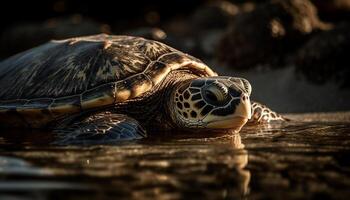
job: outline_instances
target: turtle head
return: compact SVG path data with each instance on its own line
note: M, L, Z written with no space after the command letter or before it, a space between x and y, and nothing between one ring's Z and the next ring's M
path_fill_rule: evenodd
M172 95L173 107L172 117L181 128L196 128L219 129L233 129L239 131L244 124L251 118L251 105L249 97L251 93L251 85L246 79L240 78L218 76L216 77L199 78L188 81L182 82L177 86Z

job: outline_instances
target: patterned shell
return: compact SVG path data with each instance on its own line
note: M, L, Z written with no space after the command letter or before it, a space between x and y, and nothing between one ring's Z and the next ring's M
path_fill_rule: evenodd
M49 42L45 44L16 55L0 63L0 121L10 121L7 123L17 123L21 124L20 119L31 126L39 127L55 118L65 115L80 112L84 110L115 104L141 95L163 80L171 70L186 68L199 72L206 77L216 75L213 71L199 60L176 50L162 43L137 37L123 36L113 36L101 34L97 35Z

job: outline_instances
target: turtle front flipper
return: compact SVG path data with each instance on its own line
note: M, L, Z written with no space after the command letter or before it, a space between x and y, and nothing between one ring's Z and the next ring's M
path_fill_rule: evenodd
M78 117L67 120L58 126L54 131L58 139L56 140L55 144L63 145L72 144L76 144L80 145L85 144L111 144L116 143L122 141L127 141L131 140L140 139L146 137L146 132L138 122L138 121L132 118L125 115L120 114L116 114L109 112L99 112L84 116Z
M273 111L269 108L266 106L262 104L257 102L251 101L252 116L248 123L268 123L272 121L287 121L289 120L285 118L279 114Z

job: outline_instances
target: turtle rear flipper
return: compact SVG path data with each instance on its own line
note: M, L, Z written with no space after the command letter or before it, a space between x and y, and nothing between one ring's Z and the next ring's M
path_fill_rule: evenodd
M72 121L72 123L64 124L56 128L54 132L58 138L55 143L60 145L75 144L80 145L89 144L87 145L96 144L110 144L117 143L122 141L126 141L145 138L146 136L146 132L138 122L138 121L132 118L125 115L120 114L116 114L108 112L99 112Z
M274 121L280 121L280 122L284 121L288 121L290 120L273 111L269 108L266 106L262 104L257 102L251 101L252 115L251 119L247 122L252 123L268 123Z

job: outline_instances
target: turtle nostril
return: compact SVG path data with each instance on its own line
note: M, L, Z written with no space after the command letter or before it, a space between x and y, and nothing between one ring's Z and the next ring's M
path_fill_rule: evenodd
M245 95L242 95L241 97L242 101L246 101L249 100L249 96Z

